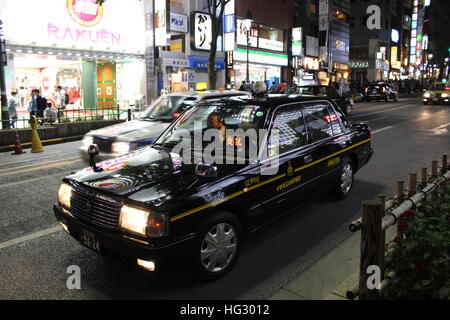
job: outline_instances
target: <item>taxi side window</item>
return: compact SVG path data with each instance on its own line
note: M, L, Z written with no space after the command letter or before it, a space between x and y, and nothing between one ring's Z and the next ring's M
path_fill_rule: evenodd
M278 146L279 155L303 146L307 144L307 133L301 108L297 106L295 107L291 107L281 108L275 115L274 121L272 129L278 130L278 135L275 135L273 130L272 130L270 139L269 140L269 152Z
M312 142L315 142L340 134L343 132L341 126L339 122L338 117L334 110L330 105L325 103L319 104L309 104L305 105L304 109L305 118L308 129L309 130Z

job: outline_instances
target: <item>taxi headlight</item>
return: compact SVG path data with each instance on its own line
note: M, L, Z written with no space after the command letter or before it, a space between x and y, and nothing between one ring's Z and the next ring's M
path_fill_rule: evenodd
M70 209L70 201L73 188L69 184L65 183L61 183L58 190L58 202L68 209Z
M443 98L447 98L449 95L446 93L444 93L440 96Z
M430 98L431 96L431 94L430 93L426 93L422 96L425 98Z
M112 152L115 153L120 154L124 154L129 153L130 149L130 143L128 142L116 142L112 144Z
M150 211L129 206L124 205L121 210L120 219L119 223L121 228L125 230L138 234L142 236L147 236L152 238L163 237L168 235L168 229L167 216L163 214L163 215Z
M93 144L94 142L94 140L92 136L86 136L82 139L84 140L82 141L84 146L89 146Z

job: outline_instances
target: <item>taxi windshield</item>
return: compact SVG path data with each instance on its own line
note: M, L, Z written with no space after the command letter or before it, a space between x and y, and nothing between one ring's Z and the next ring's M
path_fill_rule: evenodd
M433 84L429 89L429 91L443 91L450 90L450 86L442 83L443 84Z
M179 116L184 111L191 106L196 102L196 97L176 96L162 96L156 100L151 106L141 113L138 119L141 120L152 120L171 121Z
M212 139L205 138L207 129L215 129L220 140L225 145L231 141L234 147L236 140L232 136L228 137L227 134L241 130L246 133L253 129L255 133L262 128L267 113L267 109L257 106L243 105L245 106L234 106L227 104L211 103L205 104L197 104L179 118L174 125L163 134L156 142L153 146L160 146L172 148L179 143L187 144L195 149L200 148L204 148ZM198 146L198 140L195 139L200 135L202 144Z

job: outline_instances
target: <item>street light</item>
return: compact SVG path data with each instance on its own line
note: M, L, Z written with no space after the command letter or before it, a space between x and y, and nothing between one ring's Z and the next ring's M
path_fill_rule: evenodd
M244 27L244 29L246 33L247 43L247 59L246 72L246 76L247 86L249 82L249 55L250 37L250 33L253 20L253 18L252 14L250 10L247 10L243 21Z

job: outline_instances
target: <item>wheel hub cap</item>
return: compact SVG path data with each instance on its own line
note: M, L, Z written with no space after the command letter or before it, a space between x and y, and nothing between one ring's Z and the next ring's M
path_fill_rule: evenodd
M225 269L231 262L236 253L237 247L237 236L235 230L230 224L224 223L220 223L212 228L205 236L202 242L200 255L203 266L210 272L219 272Z

